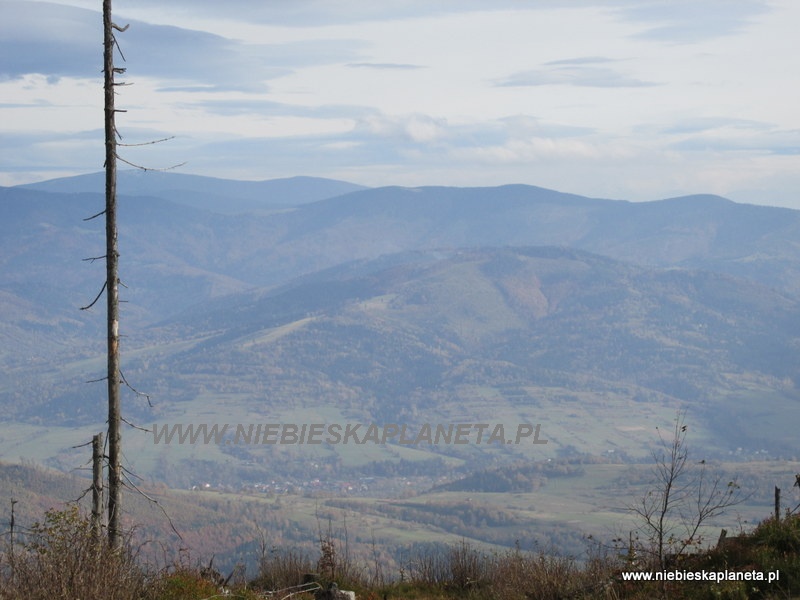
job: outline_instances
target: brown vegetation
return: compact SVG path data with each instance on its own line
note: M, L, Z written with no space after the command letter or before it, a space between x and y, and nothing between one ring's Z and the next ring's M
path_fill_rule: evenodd
M665 586L660 583L624 581L623 572L658 571L658 562L634 563L616 548L598 546L583 560L541 552L529 553L516 548L502 552L483 552L467 542L416 550L399 573L378 578L380 556L376 553L373 567L352 559L344 542L324 532L320 537L319 560L290 548L264 550L258 576L249 581L244 577L228 577L223 591L221 578L208 567L190 566L188 559L158 568L141 560L129 538L121 551L113 551L93 534L90 520L74 506L60 511L47 511L44 520L27 529L23 541L8 545L0 558L0 600L50 600L54 598L172 600L206 599L225 592L236 598L264 598L265 591L286 590L287 594L301 584L316 583L319 590L336 581L341 589L355 589L359 598L513 600L572 598L782 598L793 597L800 585L800 517L793 515L765 520L750 534L739 536L711 550L685 556L675 569L683 571L780 571L779 582L673 582ZM293 596L310 599L312 593Z

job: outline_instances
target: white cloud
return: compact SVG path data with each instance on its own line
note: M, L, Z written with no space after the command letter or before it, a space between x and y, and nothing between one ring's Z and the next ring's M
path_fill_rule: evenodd
M583 87L610 88L648 87L658 84L626 75L613 69L574 65L576 66L553 66L542 69L535 69L514 73L498 82L498 85L511 87L519 86L567 85Z
M636 35L646 40L679 43L692 43L717 37L734 35L748 28L762 15L770 11L769 3L761 0L651 0L646 2L631 2L620 8L619 13L622 17L633 22L646 23L649 27Z
M364 117L357 126L358 130L366 131L375 136L387 138L398 138L417 143L429 143L440 139L446 135L447 125L443 119L435 119L425 115L415 114L411 115L389 116L375 113Z
M352 177L357 183L472 185L524 182L587 194L640 199L708 191L723 194L747 189L800 206L795 192L800 115L796 108L796 84L788 74L800 71L800 53L795 52L800 5L792 0L556 0L486 2L475 0L361 2L357 0L270 2L198 0L139 0L115 6L118 19L132 25L120 38L132 87L120 89L120 127L127 139L179 135L173 142L140 153L147 164L188 162L186 171L215 175L247 173L250 180L299 174ZM101 125L99 1L63 0L53 3L0 0L0 170L0 184L100 168L94 136Z
M620 144L600 144L578 139L565 139L543 137L511 138L505 144L499 145L457 149L452 152L455 159L488 164L503 163L523 165L546 162L548 163L569 161L575 166L586 161L596 161L607 162L611 160L626 160L634 156L633 150Z

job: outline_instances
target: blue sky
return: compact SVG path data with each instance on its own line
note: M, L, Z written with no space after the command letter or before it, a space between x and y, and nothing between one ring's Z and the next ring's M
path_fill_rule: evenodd
M330 177L367 185L491 185L525 183L591 196L644 200L694 193L717 193L738 201L800 208L800 54L795 34L800 24L800 3L795 0L424 0L366 2L362 0L114 0L115 21L131 28L118 36L130 85L120 89L118 126L128 144L174 136L168 143L123 149L123 157L153 168L185 162L180 172L244 179L265 179L303 175ZM0 186L102 170L101 0L0 0Z

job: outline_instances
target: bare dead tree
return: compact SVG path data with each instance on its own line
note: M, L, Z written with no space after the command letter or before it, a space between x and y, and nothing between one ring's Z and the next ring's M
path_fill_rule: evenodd
M686 411L682 410L677 413L674 427L669 438L665 438L659 430L661 449L653 452L655 481L653 485L637 503L629 506L628 510L638 518L641 529L650 542L652 554L659 568L665 568L669 554L680 558L690 547L700 544L699 531L709 520L723 513L728 509L745 501L747 497L743 492L735 479L726 483L721 475L710 474L705 460L690 462L686 439L688 427L685 421Z
M111 548L118 548L122 542L121 519L121 494L122 490L121 451L120 350L119 317L119 287L116 207L117 163L117 136L115 120L116 111L115 104L115 74L125 71L114 67L114 52L116 44L114 30L125 31L112 22L112 0L103 0L104 47L104 117L105 139L105 192L106 260L107 338L108 434L108 537Z
M116 125L116 113L126 111L115 108L116 88L127 84L115 80L116 75L124 73L126 69L114 66L115 50L120 51L114 32L124 32L129 26L120 27L112 21L112 0L103 0L104 52L104 67L105 193L105 209L84 220L88 220L105 215L106 252L104 256L96 256L83 260L92 261L106 259L106 277L102 287L91 303L80 310L93 308L105 291L107 304L107 375L94 381L106 380L108 406L107 455L108 475L107 524L109 545L115 549L119 548L123 539L121 524L123 476L122 465L122 438L121 425L123 421L136 428L121 417L121 385L125 385L138 396L145 398L150 406L150 396L132 387L125 378L120 369L119 288L122 284L119 277L119 254L117 242L117 164L118 160L144 171L153 170L169 170L182 165L175 165L166 169L150 169L130 162L119 156L117 150L118 146L133 146L145 144L122 144ZM159 143L171 138L146 142L148 144Z

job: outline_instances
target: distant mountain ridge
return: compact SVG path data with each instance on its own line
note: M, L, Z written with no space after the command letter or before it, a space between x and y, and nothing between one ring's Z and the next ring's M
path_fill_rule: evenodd
M347 182L324 178L300 176L259 181L244 181L168 172L132 170L118 171L118 194L122 196L151 196L161 198L196 208L227 214L265 211L294 206L324 199L368 188ZM104 193L105 173L97 173L56 179L18 186L20 188L59 193Z
M306 205L276 219L285 229L280 252L295 258L296 263L280 263L302 271L301 258L312 259L317 268L331 266L334 262L424 248L532 245L556 245L573 247L644 265L695 267L745 276L782 289L800 292L800 264L794 240L800 239L800 211L738 204L718 197L703 195L640 203L587 198L531 186L510 185L491 188L376 188Z
M157 398L154 409L135 401L128 409L139 421L197 415L219 420L258 418L394 419L546 419L553 441L547 452L643 452L646 422L666 418L681 402L693 405L709 448L722 454L734 443L746 449L765 448L774 455L788 451L800 401L797 350L800 345L800 211L737 204L715 196L695 196L644 203L588 198L520 184L493 188L399 187L360 189L275 210L263 211L263 202L231 187L232 205L239 193L260 208L237 215L192 207L170 198L173 174L162 174L159 194L120 195L120 237L126 376ZM9 419L30 428L55 417L77 427L96 419L95 396L84 383L102 373L102 310L80 311L101 288L102 261L81 261L103 253L103 223L82 220L102 209L102 193L73 191L92 182L90 178L66 185L64 194L26 187L0 188L0 336L0 406ZM488 452L471 448L476 462L517 456L514 448ZM301 198L306 181L289 179L286 197ZM376 456L390 461L392 449L381 449ZM228 196L222 183L211 200ZM233 458L222 448L219 460Z
M121 196L119 209L122 264L137 322L157 322L195 303L253 287L272 286L337 265L407 252L453 248L554 245L579 249L644 266L696 268L747 278L794 296L800 294L800 211L736 204L718 197L698 196L644 203L591 199L530 186L512 185L493 188L381 188L361 190L292 207L273 214L219 214L160 198ZM101 223L82 220L100 211L103 202L101 193L52 193L25 186L0 189L1 230L0 284L7 293L20 293L29 300L71 309L82 302L98 273L80 259L96 256L103 245ZM174 176L183 182L186 176L156 173L163 191ZM305 189L304 180L287 179L280 184ZM83 188L95 180L84 177L76 185ZM303 196L290 190L287 196Z

